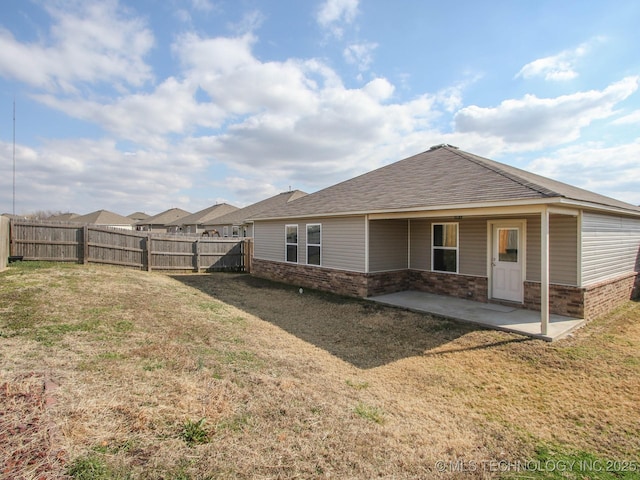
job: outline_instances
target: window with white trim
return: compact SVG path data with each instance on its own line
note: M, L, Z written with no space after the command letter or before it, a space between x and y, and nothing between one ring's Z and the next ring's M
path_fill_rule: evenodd
M312 265L321 265L321 224L307 224L307 264Z
M228 237L229 235L228 226L224 226L223 229L223 237Z
M287 262L296 263L298 262L298 225L285 225L285 259Z
M432 226L432 270L436 271L458 273L458 223L434 223Z
M239 237L239 226L232 226L232 237Z

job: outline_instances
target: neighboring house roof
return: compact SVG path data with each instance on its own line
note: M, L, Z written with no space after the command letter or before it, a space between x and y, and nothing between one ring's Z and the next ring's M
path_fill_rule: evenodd
M54 215L46 219L49 221L68 221L72 220L72 219L80 216L79 214L73 213L63 213L65 214Z
M137 222L147 219L151 216L143 212L135 212L133 213L127 216L127 217L132 219Z
M260 213L267 213L275 209L286 205L292 201L307 195L307 193L299 190L294 190L278 194L274 196L222 216L206 223L206 225L242 225L251 217Z
M169 226L194 225L201 225L208 221L239 209L237 207L224 203L211 206L195 213L189 215L167 224Z
M139 225L166 225L178 219L192 214L187 211L183 210L179 208L173 208L158 214L154 216L149 217L137 223Z
M99 210L85 215L72 217L69 221L75 223L102 225L133 225L134 221L127 217L105 210Z
M453 207L460 208L483 204L508 205L515 201L543 202L547 199L559 198L588 203L598 207L606 207L625 210L640 215L640 208L626 203L472 154L448 145L438 145L429 150L319 191L299 199L295 202L270 211L255 215L255 219L281 218L310 216L430 210Z

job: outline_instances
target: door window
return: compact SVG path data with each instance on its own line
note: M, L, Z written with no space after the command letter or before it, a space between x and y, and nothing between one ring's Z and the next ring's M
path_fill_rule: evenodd
M518 243L519 245L518 237L519 229L515 228L498 228L498 260L501 262L518 262Z

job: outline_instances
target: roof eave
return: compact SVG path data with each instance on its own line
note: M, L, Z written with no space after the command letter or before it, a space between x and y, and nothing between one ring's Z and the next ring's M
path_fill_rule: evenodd
M373 215L381 217L385 215L395 216L405 213L414 215L421 213L448 211L453 212L461 210L477 209L488 209L506 207L530 207L556 205L601 211L609 213L615 213L627 215L640 216L640 211L589 202L570 199L563 197L557 196L540 199L529 199L489 202L439 205L435 206L423 206L394 209L384 209L360 211L356 210L327 213L301 214L293 214L282 216L274 216L258 218L250 218L246 220L253 222L283 220L299 218L312 218L356 216Z

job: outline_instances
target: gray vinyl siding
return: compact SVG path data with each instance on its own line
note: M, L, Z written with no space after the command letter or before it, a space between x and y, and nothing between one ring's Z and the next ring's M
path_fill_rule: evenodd
M487 218L470 218L459 220L459 273L464 275L487 276Z
M285 225L289 223L277 221L262 221L254 223L254 257L259 259L275 261L284 261L285 257ZM300 258L300 245L298 251Z
M322 267L361 272L365 272L365 216L353 217L318 219L309 220L303 223L322 223Z
M540 282L541 276L541 219L539 215L526 217L527 224L526 225L526 256L526 281Z
M285 261L285 225L298 225L298 263L306 264L307 260L306 237L306 225L311 224L321 224L321 267L361 272L365 272L365 217L356 217L296 219L277 221L256 221L253 228L254 234L254 257L259 259L283 262Z
M613 278L625 274L640 271L640 219L611 216L586 212L582 216L582 284L585 286L596 283L608 278Z
M578 222L577 217L564 215L550 215L549 224L549 270L550 282L554 284L571 285L578 285ZM541 220L540 215L527 217L527 281L539 282L541 277Z
M369 272L380 272L404 269L408 268L408 220L376 220L369 223Z
M550 282L555 284L572 285L578 285L578 217L573 216L555 215L551 215L549 225L549 268Z
M433 220L429 219L411 220L410 264L412 269L425 270L429 271L431 267L431 232L433 223L445 223L454 222L459 224L459 244L458 248L459 268L459 274L481 276L486 276L486 270L487 254L486 250L487 236L487 218L474 218L455 220L449 219Z
M410 268L418 270L430 271L431 267L431 221L422 219L416 220L412 219L410 222Z

